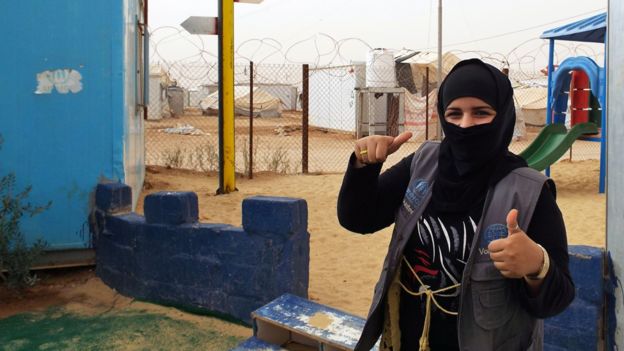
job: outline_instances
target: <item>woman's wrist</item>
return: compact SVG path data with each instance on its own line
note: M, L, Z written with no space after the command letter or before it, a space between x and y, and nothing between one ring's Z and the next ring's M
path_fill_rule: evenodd
M549 270L550 265L550 261L548 253L543 247L543 246L539 244L535 244L541 249L542 253L542 262L539 270L536 272L532 274L528 274L524 276L525 280L529 281L533 281L540 280L544 279Z

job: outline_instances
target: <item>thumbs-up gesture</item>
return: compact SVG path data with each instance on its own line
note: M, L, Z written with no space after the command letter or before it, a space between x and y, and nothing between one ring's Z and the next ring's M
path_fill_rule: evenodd
M505 238L494 240L487 246L490 253L490 257L494 263L495 267L500 271L502 275L508 278L521 278L528 275L533 275L539 272L542 266L544 259L544 254L540 247L523 231L518 226L518 210L512 209L508 214L506 219L508 231L508 236Z
M356 167L362 167L366 164L383 163L388 156L396 151L413 136L411 132L405 132L395 137L389 136L375 135L369 136L359 139L355 142L355 155L357 159Z

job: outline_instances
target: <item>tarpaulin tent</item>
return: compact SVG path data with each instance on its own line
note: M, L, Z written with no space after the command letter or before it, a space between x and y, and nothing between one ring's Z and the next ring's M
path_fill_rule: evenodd
M277 117L281 116L281 100L278 98L272 95L262 88L254 88L253 93L253 112L255 117ZM248 87L235 87L235 114L248 116L250 107L250 95ZM200 101L200 105L201 109L209 114L217 113L219 108L219 96L218 91L209 95Z

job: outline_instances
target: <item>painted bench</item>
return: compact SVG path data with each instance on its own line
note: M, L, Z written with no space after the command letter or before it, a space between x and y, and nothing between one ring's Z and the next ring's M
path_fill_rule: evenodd
M237 347L232 351L258 350L264 348L253 343L260 342L269 343L267 350L336 351L349 351L353 350L361 334L365 320L357 316L307 300L291 294L284 294L266 305L252 312L252 319L254 336ZM377 346L372 350L378 350Z

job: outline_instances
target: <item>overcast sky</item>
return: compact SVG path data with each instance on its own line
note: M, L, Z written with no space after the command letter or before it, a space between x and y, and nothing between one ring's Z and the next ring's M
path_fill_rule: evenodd
M376 47L435 51L437 43L437 20L438 0L265 0L260 4L235 4L235 44L241 56L278 62L285 62L283 55L270 55L274 47L279 47L282 53L286 52L288 60L298 62L314 62L317 57L336 50L335 41L341 41L339 53L349 60L364 61L368 47ZM607 0L524 0L520 1L504 0L443 0L443 36L444 50L473 50L506 54L520 45L519 51L527 52L541 45L536 39L543 31L606 11ZM190 16L217 16L217 0L149 0L150 24L159 54L170 60L189 58L198 53L197 47L201 47L210 54L217 54L217 37L201 36L190 36L183 32L178 35L176 29L155 29L168 26L180 28L179 24ZM602 50L601 45L590 50Z

